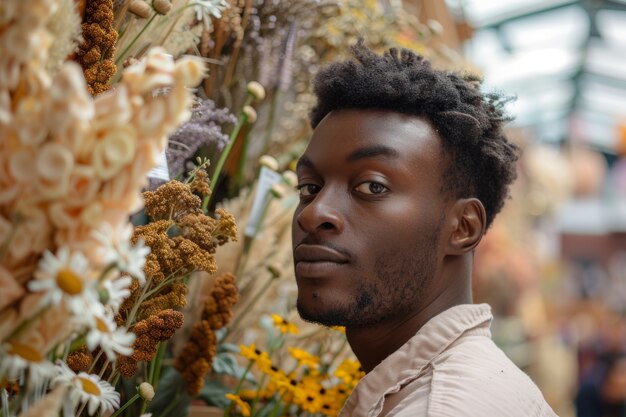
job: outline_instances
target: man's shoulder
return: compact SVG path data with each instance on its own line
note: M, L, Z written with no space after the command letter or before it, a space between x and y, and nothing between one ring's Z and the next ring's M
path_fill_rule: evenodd
M491 416L532 417L552 417L556 416L533 381L508 358L490 339L482 337L469 337L445 351L431 363L432 371L427 417ZM393 416L402 417L411 415L410 411L412 399L408 395L399 406Z

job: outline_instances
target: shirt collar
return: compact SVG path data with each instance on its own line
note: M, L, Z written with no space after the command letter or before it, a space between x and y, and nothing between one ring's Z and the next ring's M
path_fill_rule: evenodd
M348 399L340 415L344 415L343 411L348 411L351 416L377 416L382 409L384 396L399 391L401 387L417 378L424 367L458 339L468 330L477 329L481 330L480 334L491 338L489 327L493 317L489 304L467 304L455 306L430 319L417 333L395 352L390 355L365 376L361 380Z

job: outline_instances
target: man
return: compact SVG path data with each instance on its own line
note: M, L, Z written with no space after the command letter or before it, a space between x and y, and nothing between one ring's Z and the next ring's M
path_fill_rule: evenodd
M345 325L347 340L367 373L345 404L340 416L450 417L555 416L534 383L508 359L491 340L489 328L492 316L488 305L472 305L471 282L473 251L505 201L510 183L514 180L518 148L505 137L501 126L507 120L502 111L503 100L495 95L482 95L477 78L435 70L425 60L411 52L391 49L381 57L359 43L353 49L356 60L336 62L320 72L315 81L318 103L311 113L313 137L297 165L300 201L293 218L293 242L296 277L299 291L297 305L303 319L327 325Z

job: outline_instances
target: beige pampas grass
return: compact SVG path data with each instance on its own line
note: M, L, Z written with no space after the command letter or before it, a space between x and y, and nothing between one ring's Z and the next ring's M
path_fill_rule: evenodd
M74 0L59 0L59 7L49 21L47 27L54 40L51 45L49 52L49 60L46 68L50 75L56 74L60 69L63 63L70 55L76 51L81 40L81 18L77 12Z

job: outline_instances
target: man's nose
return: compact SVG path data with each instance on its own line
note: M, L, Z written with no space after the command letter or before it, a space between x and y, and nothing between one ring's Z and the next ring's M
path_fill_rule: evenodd
M342 199L334 193L328 187L317 193L312 201L311 201L297 214L296 219L298 224L302 230L310 234L318 233L323 231L327 231L335 233L341 233L344 228L344 219L339 208Z

